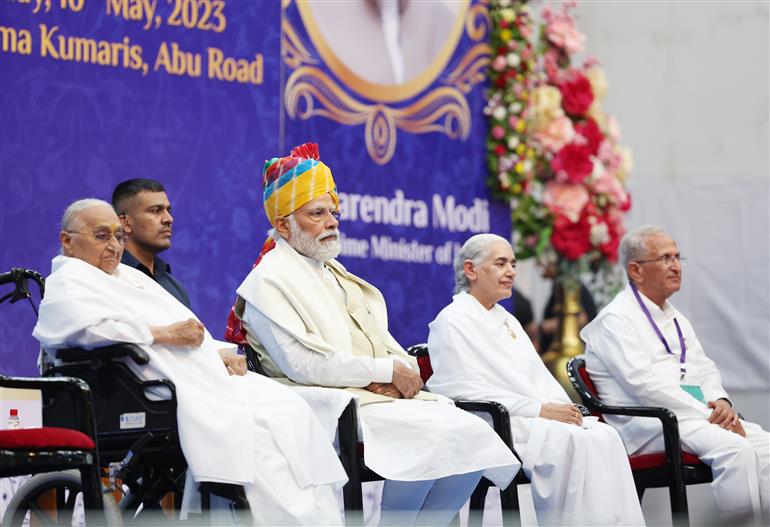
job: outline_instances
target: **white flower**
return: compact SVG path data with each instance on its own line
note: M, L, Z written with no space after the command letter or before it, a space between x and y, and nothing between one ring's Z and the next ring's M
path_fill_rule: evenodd
M634 164L632 152L629 147L619 147L618 152L622 158L620 166L618 170L618 176L623 183L629 175L633 169Z
M519 142L519 138L515 135L511 135L507 141L507 145L510 150L514 150L518 145L520 141Z
M515 53L512 52L507 55L506 60L509 66L515 68L519 66L520 62L520 57Z
M592 225L590 232L590 240L593 246L597 247L606 243L610 241L609 230L605 222L600 222Z
M504 120L507 114L506 109L502 106L498 106L492 111L492 115L495 119L500 120Z
M511 5L511 0L498 0L498 3L500 7L507 7Z
M522 104L518 102L513 102L515 103L511 103L508 107L509 112L511 113L518 114L522 109Z
M603 164L596 158L592 157L593 167L592 173L589 177L591 181L597 181L601 179L604 175L605 169Z

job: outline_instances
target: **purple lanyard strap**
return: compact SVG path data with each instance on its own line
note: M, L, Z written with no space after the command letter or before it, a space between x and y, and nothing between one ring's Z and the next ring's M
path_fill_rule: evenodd
M650 312L644 303L636 287L632 282L630 286L640 307L650 323L656 334L669 354L674 355L667 341L659 328L655 322ZM686 373L686 347L683 335L679 324L676 318L674 316L674 321L680 345L681 352L680 355L680 370L681 378L683 379Z

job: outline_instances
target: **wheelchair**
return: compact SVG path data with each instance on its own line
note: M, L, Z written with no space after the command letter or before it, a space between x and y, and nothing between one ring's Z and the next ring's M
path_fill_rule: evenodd
M41 377L62 377L80 379L89 385L93 398L96 446L104 493L104 522L108 525L150 522L154 524L168 515L174 516L180 510L187 466L179 441L176 413L177 403L174 384L166 379L142 380L128 367L129 362L139 366L149 363L149 355L137 345L121 343L91 350L77 348L61 349L53 353L41 352ZM76 497L83 490L79 472L70 470L36 475L19 488L9 504L2 521L2 527L23 525L34 518L41 524L57 523L57 519L65 518L77 524ZM201 509L205 514L210 507L212 493L231 502L232 523L252 524L249 505L242 486L217 483L200 483ZM45 427L69 427L74 417L72 396L65 393L43 394L43 420Z

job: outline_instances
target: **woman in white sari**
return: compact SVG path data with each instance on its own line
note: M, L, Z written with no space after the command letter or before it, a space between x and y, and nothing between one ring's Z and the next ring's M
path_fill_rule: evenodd
M496 302L511 296L516 262L512 248L506 240L496 235L482 234L470 238L462 247L455 262L456 292L452 303L442 310L430 326L428 345L434 373L427 383L430 390L456 399L491 400L503 403L510 413L514 445L523 462L523 469L532 482L532 494L539 524L574 525L643 525L644 521L636 493L625 448L619 436L611 427L582 416L563 389L545 367L520 323Z

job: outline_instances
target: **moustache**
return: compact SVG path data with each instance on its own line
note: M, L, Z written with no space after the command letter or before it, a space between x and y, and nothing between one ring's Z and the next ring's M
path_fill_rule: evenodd
M340 233L339 229L335 228L334 229L330 229L323 232L316 237L316 241L321 241L330 236L334 236L338 238L340 237Z

